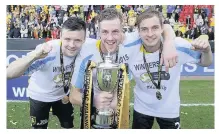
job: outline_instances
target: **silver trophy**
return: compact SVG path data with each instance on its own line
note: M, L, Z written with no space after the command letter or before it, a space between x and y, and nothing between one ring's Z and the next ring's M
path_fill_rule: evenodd
M118 73L120 68L119 64L113 62L113 58L109 55L111 54L109 52L107 56L106 55L103 62L98 63L96 69L97 67L96 77L97 75L97 82L100 90L103 91L112 93L117 90L118 86ZM98 109L96 110L95 119L95 126L99 128L108 128L106 129L112 128L112 126L116 119L115 112L112 108L106 107L107 108Z

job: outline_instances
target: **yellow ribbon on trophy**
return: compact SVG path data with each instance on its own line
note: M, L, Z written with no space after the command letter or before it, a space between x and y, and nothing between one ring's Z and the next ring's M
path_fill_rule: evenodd
M126 65L124 64L122 64L121 67L122 72L121 76L122 75L119 81L118 93L117 110L117 121L118 121L117 123L118 127L116 128L121 129L129 129L129 101L130 95L130 91L129 87L130 88L129 84L130 84L128 77Z
M84 96L82 109L81 113L82 111L81 124L81 129L91 129L91 118L92 102L92 98L93 100L92 94L93 90L92 92L92 68L93 68L97 65L93 62L91 60L88 64L88 66L86 70L85 79L85 83L86 83L85 85Z

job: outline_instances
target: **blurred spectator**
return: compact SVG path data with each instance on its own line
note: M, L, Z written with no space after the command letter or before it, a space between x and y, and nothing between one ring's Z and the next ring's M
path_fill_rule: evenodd
M23 25L21 25L21 31L20 29L21 37L22 38L27 38L28 36L28 31L27 27L26 27Z
M63 11L67 12L68 5L61 5L61 10L65 10Z
M176 33L176 37L183 37L183 35L181 31L177 30L176 29L175 35Z
M210 10L208 8L206 4L204 8L203 9L203 10L205 14L205 18L207 16L209 16L209 14Z
M208 18L209 17L205 17L204 21L204 25L205 24L209 25Z
M175 10L175 22L178 22L179 19L179 15L181 11L180 5L179 7L179 4Z
M74 5L73 8L74 13L76 17L78 17L79 9L79 5Z
M56 26L54 28L53 26L52 34L51 32L52 39L59 39L60 37L60 31Z
M92 38L96 39L96 36L97 30L95 26L96 21L97 22L96 18L93 18L91 21L91 22L88 28L90 35L89 37Z
M97 24L96 18L99 12L105 8L111 7L116 9L122 13L123 19L123 28L124 32L131 32L136 31L136 17L142 12L149 8L151 8L161 11L159 12L165 11L163 13L165 17L165 21L168 21L175 31L177 36L185 37L191 39L195 39L201 34L207 34L210 36L214 30L214 8L212 8L208 5L202 5L185 7L185 5L167 5L166 7L162 5L86 5L82 6L76 5L16 5L10 6L10 4L7 8L6 20L7 30L7 37L10 38L29 38L44 39L48 40L58 38L59 38L60 34L59 29L66 20L71 16L75 16L83 18L87 23L87 36L93 38L99 39L98 32L99 28ZM189 11L193 8L194 15ZM185 8L188 8L187 13ZM185 14L187 17L185 19ZM211 28L211 30L208 29Z
M133 8L132 6L128 12L128 17L130 18L135 16L135 10L134 12Z
M205 25L201 26L200 30L202 35L204 35L208 33L208 30L209 28L207 24L203 24Z
M207 15L204 9L201 9L201 14L200 15L202 16L203 20Z
M94 6L94 10L98 15L100 13L101 9L101 5L96 5Z
M41 35L42 33L42 38L45 38L43 39L47 38L47 27L40 26L42 27L40 28L44 30L40 32L42 32Z
M199 15L197 20L196 21L196 25L198 26L199 30L200 28L204 23L204 22L201 15Z
M54 8L56 12L56 15L54 16L58 16L59 13L61 9L61 6L59 5L55 5Z
M192 28L193 31L194 29L193 38L194 39L195 39L199 37L200 35L200 31L198 27L197 27L195 23Z
M34 24L32 24L28 29L28 38L34 38L33 32L34 30Z
M191 18L189 14L186 19L186 23L187 27L190 27L191 23Z
M66 12L63 18L63 24L68 18L68 16Z
M72 5L69 10L69 18L70 16L71 18L74 13L74 9Z
M175 6L173 5L168 5L167 8L167 17L170 19L172 15L173 11L174 13Z
M20 38L21 36L20 29L18 25L16 24L15 23L15 28L13 30L13 38Z
M56 26L56 22L55 24L54 19L50 19L52 20L48 23L48 27L50 27L50 29L55 26Z
M35 26L33 30L33 38L38 39L39 39L39 30L38 26Z
M48 23L47 18L46 16L43 16L43 18L41 22L41 23L43 27L47 26L47 21Z
M156 5L156 7L157 11L162 12L163 7L161 6L163 5Z
M123 23L126 24L128 23L128 19L127 12L124 12L123 15Z
M182 36L183 38L186 31L186 26L187 25L183 24L179 27L179 30L182 34L181 38Z
M210 27L212 27L212 31L214 31L215 22L214 18L214 14L210 19Z
M52 38L51 32L52 34L50 26L48 26L47 29L46 33L47 31L47 37L45 38Z
M53 24L58 25L58 19L54 14L51 18L51 20L52 26ZM53 20L53 21L52 22L52 20Z
M215 40L214 39L214 31L213 33L212 28L210 28L208 29L208 33L209 41Z
M174 28L175 22L174 18L173 17L172 15L171 18L170 17L169 22L172 27L173 28Z
M63 23L63 17L61 13L60 13L57 18L58 22L58 24L56 25L61 26Z
M56 11L54 7L52 6L50 6L49 11L50 17L55 16L56 16Z
M88 17L88 13L89 5L85 5L83 6L84 14L84 20L86 21Z

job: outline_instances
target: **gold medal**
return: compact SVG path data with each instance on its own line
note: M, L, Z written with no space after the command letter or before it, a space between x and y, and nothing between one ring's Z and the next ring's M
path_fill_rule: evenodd
M68 96L64 96L63 100L62 98L62 103L65 104L67 104L69 101L69 97Z
M157 99L160 100L162 99L162 95L159 90L158 92L157 90L156 95Z

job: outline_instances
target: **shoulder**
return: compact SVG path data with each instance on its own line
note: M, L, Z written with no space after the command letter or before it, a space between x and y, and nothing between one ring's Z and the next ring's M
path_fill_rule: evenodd
M132 47L140 45L142 42L137 31L134 32L125 34L125 39L122 44L123 44L124 47Z
M85 48L94 48L92 47L96 46L97 40L95 39L90 38L86 38L86 39L82 47Z
M98 51L97 50L96 44L98 40L89 38L86 38L86 40L84 44L83 44L81 49L80 54L86 57L87 55L94 54Z
M187 40L184 39L180 37L176 37L174 42L177 49L178 48L182 47L186 48L190 48L191 47L191 43Z

